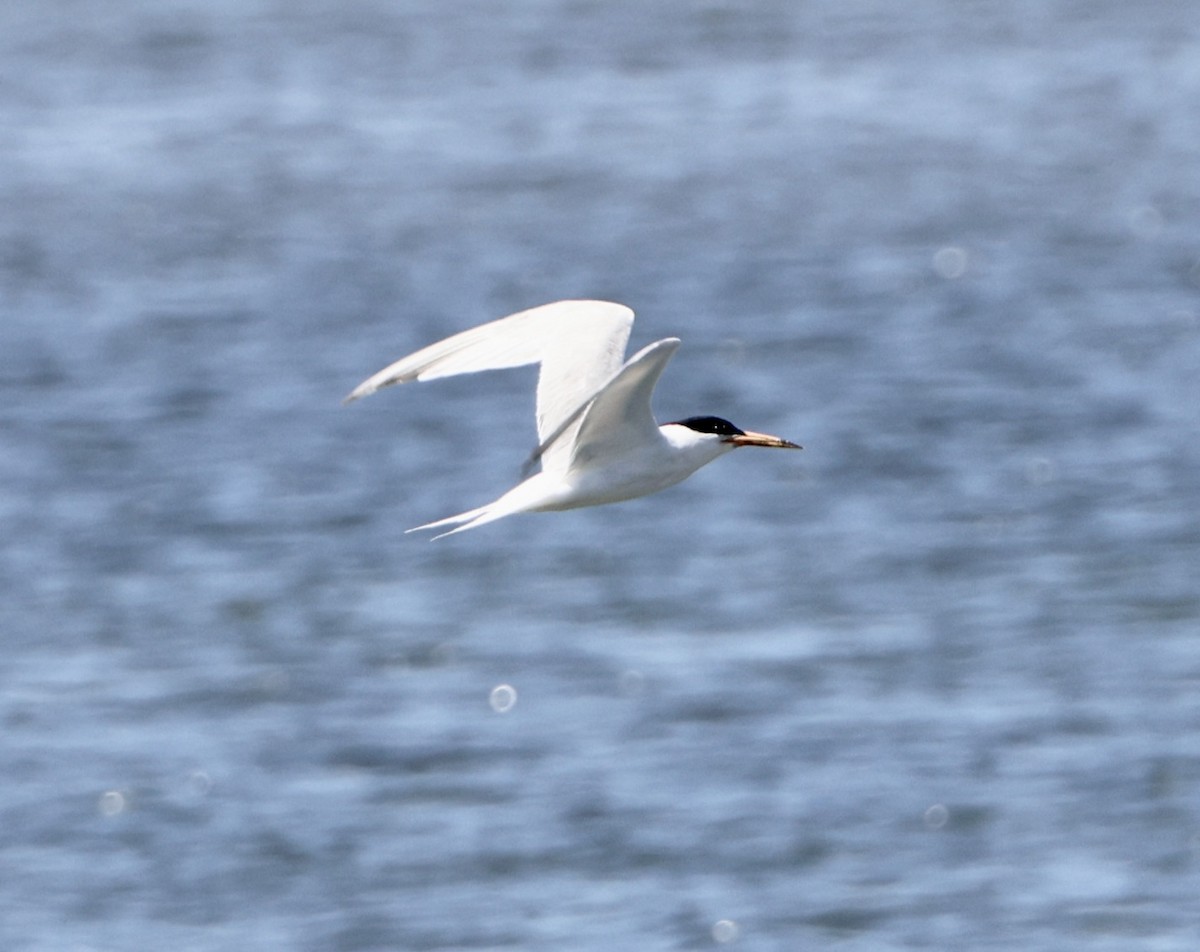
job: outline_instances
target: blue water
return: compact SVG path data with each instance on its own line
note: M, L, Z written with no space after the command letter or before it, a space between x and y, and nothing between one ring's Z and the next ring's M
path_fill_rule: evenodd
M4 950L919 949L1187 951L1200 947L1200 176L1200 23L1191 3L681 2L138 3L6 3L0 16L0 941ZM534 304L581 295L622 300L639 311L632 346L674 334L685 340L656 397L661 418L711 412L804 443L804 453L739 452L662 495L613 507L510 519L433 544L401 530L487 501L511 485L532 442L532 374L517 371L391 390L346 409L339 398L385 363L444 335Z

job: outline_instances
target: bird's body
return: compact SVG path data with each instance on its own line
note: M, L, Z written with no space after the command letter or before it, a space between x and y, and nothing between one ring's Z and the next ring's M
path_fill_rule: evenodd
M599 301L562 301L524 311L460 333L405 357L364 381L345 399L348 403L392 384L539 363L536 416L539 444L529 462L541 462L541 469L490 504L415 529L450 528L444 536L521 512L562 510L622 501L653 493L679 482L705 464L742 444L797 449L796 444L768 435L744 431L717 417L698 417L658 426L650 410L650 397L659 376L681 342L666 337L622 361L633 320L633 312L623 305Z

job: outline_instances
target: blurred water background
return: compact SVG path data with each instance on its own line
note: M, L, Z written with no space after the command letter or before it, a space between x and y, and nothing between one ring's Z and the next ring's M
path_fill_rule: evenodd
M1188 950L1200 948L1200 161L1200 26L1193 3L707 0L300 2L16 0L0 9L0 946L7 950L873 949ZM662 495L607 508L512 519L433 544L401 530L487 501L509 486L532 443L532 373L511 372L388 391L346 410L343 393L391 360L456 330L560 297L622 300L640 313L631 346L674 334L685 340L656 397L660 419L709 412L804 443L804 454L736 453Z

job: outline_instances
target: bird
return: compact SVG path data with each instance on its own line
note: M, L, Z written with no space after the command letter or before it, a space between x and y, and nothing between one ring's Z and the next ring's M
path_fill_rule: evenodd
M490 503L406 531L444 529L434 539L472 529L517 513L564 510L619 502L647 495L681 482L704 465L742 446L801 449L797 444L773 435L741 429L720 416L695 416L659 425L651 411L651 396L658 379L681 343L679 338L668 337L645 346L626 361L624 355L635 313L626 305L602 300L564 300L527 309L450 336L392 363L355 387L342 402L348 404L391 385L534 364L539 365L536 399L537 446L525 464L522 481Z

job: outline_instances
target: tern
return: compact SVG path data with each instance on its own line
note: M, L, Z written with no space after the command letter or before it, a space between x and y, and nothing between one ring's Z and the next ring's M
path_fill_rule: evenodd
M651 409L651 396L658 379L680 344L679 338L663 338L623 360L635 313L622 304L595 300L567 300L535 307L453 335L396 361L358 385L343 401L348 404L390 385L534 364L539 364L536 403L538 445L525 465L527 478L489 504L407 530L448 529L433 538L459 533L516 513L563 510L619 502L656 492L679 482L718 457L742 446L800 449L798 445L780 437L742 429L716 416L696 416L658 426ZM527 475L540 462L540 471Z

